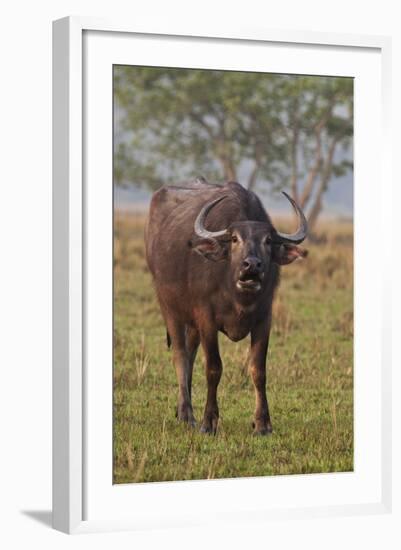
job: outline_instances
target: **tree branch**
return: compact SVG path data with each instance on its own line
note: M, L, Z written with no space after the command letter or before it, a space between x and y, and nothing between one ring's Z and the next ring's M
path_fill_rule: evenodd
M332 170L333 160L337 144L340 139L340 135L336 135L333 139L328 149L327 157L326 157L322 171L320 181L315 199L313 204L310 210L308 218L308 225L311 230L314 226L322 208L322 197L327 188L328 183L332 174Z
M308 174L301 196L300 201L300 205L303 209L309 200L319 171L321 167L322 158L321 137L321 133L323 126L318 125L318 129L316 131L316 141L315 160L313 164L310 168Z

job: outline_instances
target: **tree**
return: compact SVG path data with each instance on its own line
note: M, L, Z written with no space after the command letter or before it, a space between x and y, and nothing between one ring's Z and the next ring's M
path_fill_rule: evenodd
M307 213L309 225L313 227L322 209L322 198L333 176L340 176L353 167L351 158L346 154L352 146L353 126L353 81L348 78L318 77L300 77L287 81L281 90L286 99L284 110L287 115L286 132L288 165L290 166L290 186L293 197ZM342 148L342 155L336 155Z
M115 111L115 182L120 185L135 184L154 189L167 182L177 182L200 173L210 180L239 180L250 189L277 189L290 185L292 195L308 208L310 221L314 223L321 209L323 195L332 176L341 174L350 167L343 159L337 160L336 154L338 147L350 148L352 133L352 79L309 77L240 72L117 66L114 71Z

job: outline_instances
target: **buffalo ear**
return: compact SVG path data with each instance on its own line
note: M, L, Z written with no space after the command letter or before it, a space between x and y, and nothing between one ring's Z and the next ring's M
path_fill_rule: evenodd
M308 251L299 247L295 245L289 244L281 244L273 247L273 261L280 265L286 265L291 263L298 258L304 258L308 255Z
M217 261L225 259L227 256L227 248L224 242L220 242L216 239L208 238L193 240L188 243L193 250L207 259L213 261Z

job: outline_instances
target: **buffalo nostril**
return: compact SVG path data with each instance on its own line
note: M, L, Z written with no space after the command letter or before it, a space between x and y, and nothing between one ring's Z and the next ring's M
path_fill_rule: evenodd
M248 270L261 269L262 265L262 262L257 258L253 257L249 257L244 260L243 259L242 265L245 270Z

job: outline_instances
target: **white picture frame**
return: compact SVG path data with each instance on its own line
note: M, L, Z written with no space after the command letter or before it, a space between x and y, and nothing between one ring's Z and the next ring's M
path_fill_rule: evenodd
M107 36L108 52L111 44L134 38L142 40L143 54L150 43L157 44L160 40L190 44L218 44L228 48L235 44L239 48L253 44L261 48L268 44L312 51L325 47L325 52L334 59L341 49L345 61L338 73L352 76L352 68L346 68L346 56L364 51L375 53L377 93L375 99L376 126L379 131L375 136L381 152L375 175L380 178L380 196L391 197L389 146L390 104L389 98L391 41L386 37L340 35L321 33L266 30L180 28L171 24L163 28L144 28L124 22L105 21L90 18L70 17L54 22L53 43L53 402L53 526L66 533L165 526L201 524L208 520L200 518L195 506L192 512L187 504L189 486L199 502L211 494L226 509L216 520L229 521L265 521L269 518L312 517L318 515L343 515L390 512L391 505L391 378L389 288L385 267L389 264L389 244L381 241L381 235L389 230L385 203L381 201L379 227L371 245L382 244L381 270L369 275L376 285L375 306L380 314L376 321L357 314L355 321L365 325L365 336L379 329L380 337L373 352L367 353L356 344L356 351L367 365L372 365L374 377L366 391L376 395L375 406L377 426L373 428L376 456L366 468L375 473L376 486L362 495L363 475L347 498L341 496L341 491L348 491L350 478L314 476L305 481L305 476L284 476L280 478L144 484L121 487L121 504L131 502L128 514L122 514L111 493L97 489L111 483L111 474L105 474L110 463L110 457L103 461L104 452L98 453L99 468L86 456L100 449L106 452L111 440L96 440L87 401L96 406L99 420L109 429L111 420L109 404L102 409L99 404L107 389L107 382L99 384L92 394L93 380L88 374L88 350L93 339L90 307L91 297L100 290L91 284L87 274L106 257L94 255L91 224L97 215L91 209L93 195L83 182L94 172L85 163L93 155L87 133L91 133L91 109L101 109L108 97L107 92L89 105L84 87L88 78L101 78L106 74L98 62L107 58L102 40ZM290 484L304 492L306 481L313 497L309 502L305 496L288 507L284 500L266 508L258 498L251 508L235 506L235 494L255 495L263 482L268 480L270 492L275 484L285 496ZM369 212L377 203L377 197L365 197L357 188L355 198L362 211ZM188 513L179 513L179 507L160 514L166 498L172 502L184 500ZM337 498L318 501L326 483L337 486ZM107 200L111 209L111 192L105 191L96 206L99 212L107 212ZM163 54L156 48L149 48L142 64L152 64L152 59ZM365 170L363 160L358 160L356 176L365 175L368 182L370 167ZM362 215L355 222L356 235L366 228L367 218ZM88 502L91 498L99 504L96 514L88 518ZM356 250L360 264L368 260L368 251ZM103 229L107 249L110 237L108 220ZM109 128L110 117L106 123L99 122L98 135L104 135L103 128ZM109 136L96 152L108 152ZM110 324L95 327L105 337ZM366 433L366 425L361 421L356 433ZM205 66L200 56L191 66ZM90 45L85 38L89 32L94 38ZM363 400L357 398L356 405L363 407ZM160 513L153 513L159 500ZM102 166L104 177L112 177ZM136 502L137 510L133 513L131 505ZM362 438L356 444L364 448ZM113 62L111 52L107 62ZM106 286L111 281L101 280Z

